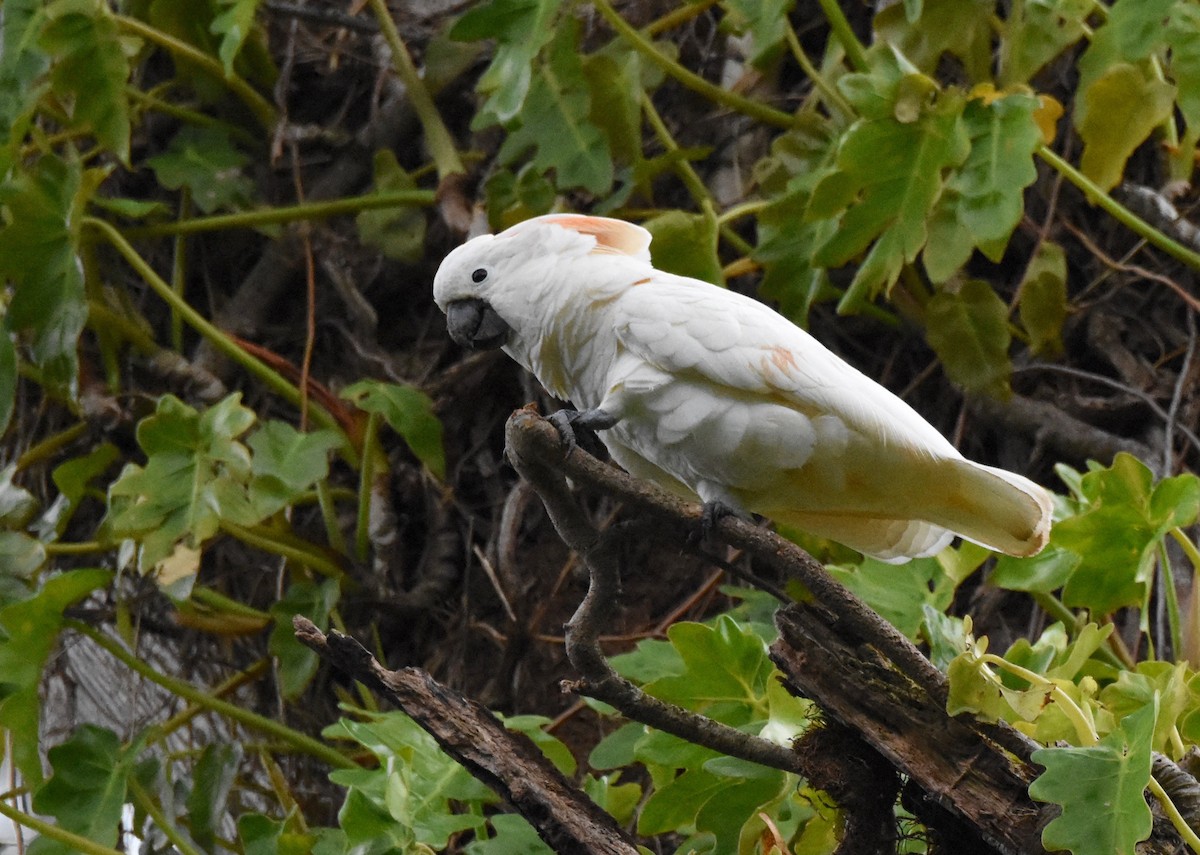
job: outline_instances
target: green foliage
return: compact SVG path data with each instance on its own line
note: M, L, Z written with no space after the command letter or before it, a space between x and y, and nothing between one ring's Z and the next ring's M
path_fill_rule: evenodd
M378 414L404 439L415 456L438 478L445 477L445 460L442 439L442 425L434 414L431 400L416 387L364 380L345 388L341 394L366 412Z
M139 565L144 574L156 569L181 547L195 552L218 532L223 522L252 527L286 507L326 475L328 451L342 441L332 431L298 434L289 424L268 422L243 443L242 438L256 422L256 413L240 404L240 395L235 393L202 413L169 395L161 397L156 413L138 424L137 442L147 457L145 467L129 463L111 486L108 528L112 537L133 539L139 546ZM181 589L177 578L159 579L185 596L197 566L189 566L183 576L186 582Z
M857 314L863 340L900 319L932 347L943 375L970 393L1008 395L1014 366L1065 354L1064 323L1095 304L1080 247L1061 226L1070 191L1041 194L1056 176L1083 183L1044 146L1075 154L1092 201L1115 213L1106 190L1143 173L1189 181L1200 136L1200 7L1189 0L904 0L876 14L865 53L831 20L804 21L794 0L683 4L637 31L606 3L496 0L464 5L460 18L402 28L430 101L423 132L374 153L373 193L326 202L322 167L390 122L365 40L347 51L340 27L310 42L259 0L5 0L0 43L0 432L0 720L35 807L66 830L113 845L122 805L134 802L140 827L206 851L232 846L246 853L547 852L535 833L401 714L353 713L326 731L368 762L332 773L345 794L336 827L318 827L288 776L322 772L275 761L287 748L338 760L280 722L269 738L199 746L186 758L163 752L167 712L126 745L112 731L86 726L57 744L40 744L41 686L69 620L68 611L96 593L106 638L138 639L147 593L105 567L154 573L180 631L221 633L226 651L273 657L270 712L310 723L318 658L291 633L293 615L370 634L393 586L422 585L431 564L448 563L431 506L453 509L486 543L484 494L458 480L482 435L443 417L459 387L433 378L447 364L433 323L412 313L435 261L473 208L496 229L550 210L585 210L638 220L653 231L655 264L678 273L753 289L801 325L826 305ZM1200 739L1200 677L1181 657L1198 644L1165 582L1175 543L1200 564L1187 530L1200 510L1200 484L1192 474L1156 480L1146 465L1122 454L1109 466L1059 470L1067 486L1048 548L1035 558L989 557L971 545L899 567L840 558L830 571L907 635L927 639L934 661L950 673L951 709L1004 720L1048 746L1034 794L1063 807L1044 842L1079 853L1129 851L1146 832L1143 795L1150 749L1176 757ZM540 714L508 718L620 823L679 851L755 853L769 819L794 852L825 853L837 847L838 812L793 777L731 759L637 724L613 720L598 744L560 743ZM337 242L319 243L314 285L321 295L346 246L376 248L418 283L399 302L379 303L380 330L421 341L391 365L407 382L351 381L319 353L345 319L317 317L315 363L281 331L303 299L300 287L264 341L237 341L211 325L252 245L283 223L332 218ZM770 606L750 597L724 617L679 625L613 662L652 695L783 744L805 731L813 709L781 687L767 654ZM982 566L986 587L1030 595L1062 621L996 655L961 616L957 585ZM329 125L308 109L316 50L329 65L362 66ZM144 676L210 714L238 718L205 692L192 693L134 646L118 647ZM433 120L447 122L471 179L435 182ZM367 542L384 498L396 503L383 525L420 559L386 566L386 543ZM190 370L205 347L228 359L227 395ZM367 251L352 271L368 301L395 297L360 275L380 257ZM391 456L372 428L385 421L408 451ZM734 129L739 145L709 148L708 124ZM279 91L267 38L288 44ZM741 80L735 54L719 55L726 34L744 35ZM1164 602L1168 638L1151 631L1148 605ZM266 770L274 791L247 782L250 762ZM472 614L463 628L506 632ZM1180 356L1167 336L1157 369ZM387 466L410 467L408 480L389 482ZM30 851L67 851L44 835ZM1149 225L1140 234L1162 249L1165 235ZM320 202L289 204L294 188ZM368 549L346 544L354 524ZM1073 127L1055 125L1067 102ZM381 193L406 200L381 209Z
M1044 748L1034 753L1033 760L1047 769L1030 788L1030 795L1039 800L1060 804L1063 812L1046 827L1042 839L1049 850L1065 849L1080 855L1100 855L1106 853L1133 855L1137 842L1148 837L1153 819L1142 793L1150 779L1151 758L1150 741L1157 704L1153 702L1123 720L1120 726L1094 747ZM1105 810L1097 811L1096 805L1103 805Z

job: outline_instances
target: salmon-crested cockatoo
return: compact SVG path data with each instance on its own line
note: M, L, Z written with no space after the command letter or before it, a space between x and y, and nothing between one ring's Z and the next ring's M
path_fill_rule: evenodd
M1020 475L968 461L909 405L826 349L822 344L764 304L716 285L654 269L649 252L650 232L622 220L558 213L525 221L497 235L480 235L449 253L433 281L435 301L446 314L450 337L468 348L500 348L534 374L550 393L577 406L552 418L570 436L571 426L597 430L613 459L629 472L710 507L757 513L892 563L937 553L957 535L999 552L1029 557L1045 546L1050 526L1051 502L1047 491Z

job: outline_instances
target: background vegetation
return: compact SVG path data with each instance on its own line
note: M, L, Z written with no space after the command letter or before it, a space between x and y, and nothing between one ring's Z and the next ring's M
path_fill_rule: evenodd
M1195 286L1200 247L1186 216L1200 130L1200 6L1190 0L913 0L878 4L807 0L611 0L296 4L273 0L6 0L0 11L0 258L4 335L0 336L0 717L14 774L0 812L39 835L30 852L111 852L131 830L150 852L543 852L537 837L406 718L323 670L290 633L294 613L351 632L393 667L412 664L506 715L653 851L833 852L841 829L837 806L793 776L720 757L561 694L561 627L583 583L529 490L502 462L502 423L513 408L546 397L500 354L465 355L449 344L429 290L436 263L468 234L560 208L621 216L651 228L656 265L760 296L908 400L974 458L1028 473L1060 493L1051 546L1035 560L995 559L972 546L891 568L793 534L952 675L952 707L1008 720L1048 746L1034 796L1064 806L1045 834L1047 848L1126 853L1149 832L1150 751L1184 760L1200 736L1200 635L1192 586L1200 556L1188 532L1200 508ZM661 544L629 562L620 623L608 641L621 671L658 696L783 742L807 728L816 711L779 687L766 654L772 601L756 591L725 588L721 570ZM597 521L620 520L622 508L598 501ZM910 822L908 851L928 845Z

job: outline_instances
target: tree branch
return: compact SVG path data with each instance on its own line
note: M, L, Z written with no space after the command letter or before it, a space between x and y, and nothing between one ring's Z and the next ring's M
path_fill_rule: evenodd
M447 753L506 800L534 826L540 836L554 851L607 855L637 855L636 845L614 820L560 773L524 735L508 731L486 707L445 687L419 668L388 671L357 641L334 630L324 636L314 624L298 614L293 621L296 638L341 671L388 698L427 731Z

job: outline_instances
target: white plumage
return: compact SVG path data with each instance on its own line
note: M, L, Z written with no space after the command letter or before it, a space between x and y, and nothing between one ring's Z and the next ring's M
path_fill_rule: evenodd
M656 270L650 264L648 231L620 220L574 215L548 215L472 240L447 255L434 280L434 297L447 316L452 337L469 346L501 346L557 396L586 411L603 410L616 424L598 433L615 460L627 470L682 495L766 515L890 562L934 554L958 536L1015 556L1033 555L1045 545L1050 525L1050 499L1045 490L1022 476L968 461L911 407L830 352L812 337L761 303L714 285Z

